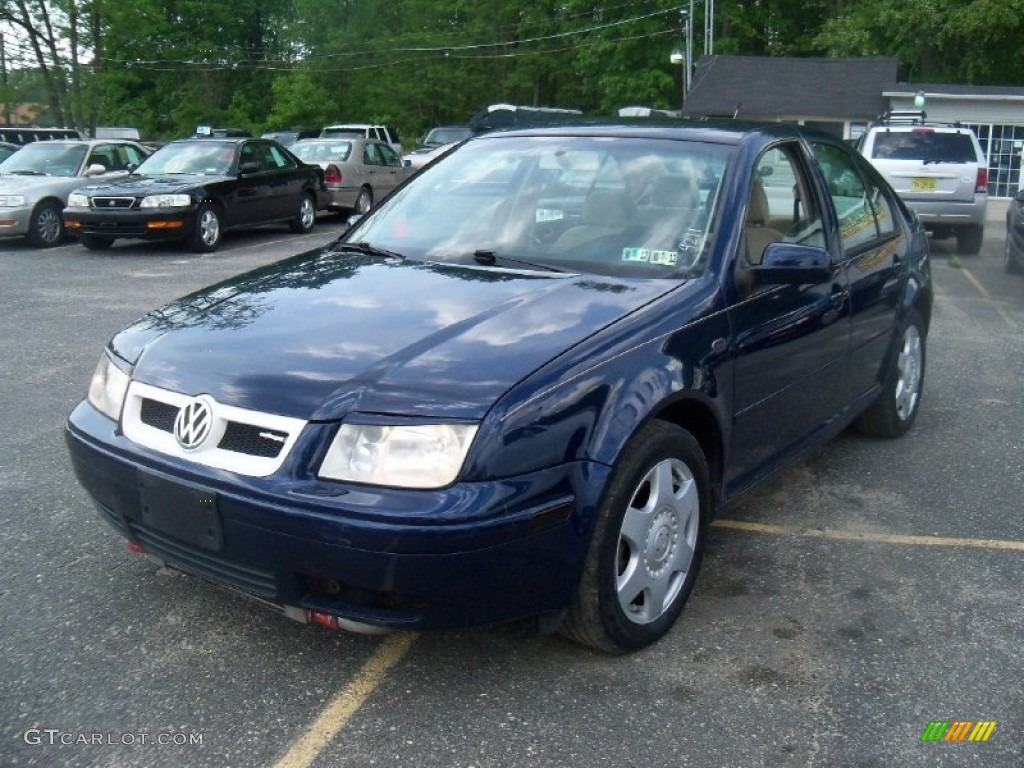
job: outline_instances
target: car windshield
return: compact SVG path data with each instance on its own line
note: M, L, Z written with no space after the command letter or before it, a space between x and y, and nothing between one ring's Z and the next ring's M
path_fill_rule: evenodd
M221 176L228 174L234 161L236 144L206 140L167 144L159 149L139 166L137 173L145 175L174 174L195 174Z
M936 132L929 129L916 129L911 131L887 132L879 132L875 138L872 154L872 158L896 160L916 160L928 162L974 163L978 160L971 137L965 133Z
M450 143L460 142L472 135L472 131L467 127L448 127L444 128L436 128L431 130L424 139L424 145L431 146L438 146Z
M292 153L305 162L338 161L344 161L348 159L352 146L351 142L345 141L340 141L318 142L298 142L291 147Z
M338 128L325 128L322 132L321 136L325 138L359 138L364 137L368 134L364 129L352 128L336 127Z
M86 145L55 142L38 142L24 147L0 163L0 173L15 174L64 176L69 177L79 175L87 150Z
M642 277L690 277L703 269L720 181L731 147L700 142L662 139L558 137L509 137L492 135L469 143L452 152L388 198L350 232L346 239L424 261L491 264L512 268L523 264L563 271Z

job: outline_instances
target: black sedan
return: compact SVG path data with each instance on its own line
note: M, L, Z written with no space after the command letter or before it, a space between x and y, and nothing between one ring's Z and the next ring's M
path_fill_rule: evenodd
M422 171L360 218L339 242L238 277L154 311L114 337L102 355L86 399L70 415L66 434L76 474L107 521L141 553L279 606L287 616L337 629L444 628L539 616L543 627L612 653L639 648L669 631L693 588L713 515L850 424L872 435L898 437L911 429L921 403L932 297L927 240L920 224L871 165L836 138L787 125L676 123L669 125L579 125L486 134L469 140Z
M323 184L323 169L305 164L275 142L261 139L225 138L175 141L162 147L122 181L84 187L70 196L64 217L67 231L76 236L86 247L95 250L109 248L116 238L184 241L191 250L209 253L217 248L225 229L286 221L294 232L303 233L312 229Z

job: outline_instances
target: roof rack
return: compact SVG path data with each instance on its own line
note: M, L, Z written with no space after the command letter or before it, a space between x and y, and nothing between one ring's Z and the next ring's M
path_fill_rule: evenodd
M923 125L927 117L925 110L888 110L877 118L875 122L876 125L884 124L891 125Z

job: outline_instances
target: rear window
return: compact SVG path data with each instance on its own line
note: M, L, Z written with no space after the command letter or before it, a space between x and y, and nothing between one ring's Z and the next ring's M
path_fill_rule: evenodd
M974 163L978 160L970 134L937 132L926 130L920 130L900 132L878 132L875 136L871 158L898 160L918 160L926 162Z

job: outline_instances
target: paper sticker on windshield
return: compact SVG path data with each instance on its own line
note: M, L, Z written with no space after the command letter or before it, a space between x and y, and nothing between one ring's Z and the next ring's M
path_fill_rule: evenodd
M565 217L563 211L559 209L548 209L538 208L536 211L536 223L562 220Z
M674 251L658 250L639 248L627 248L623 248L622 257L623 262L634 262L647 263L659 266L676 266L678 263L678 254Z

